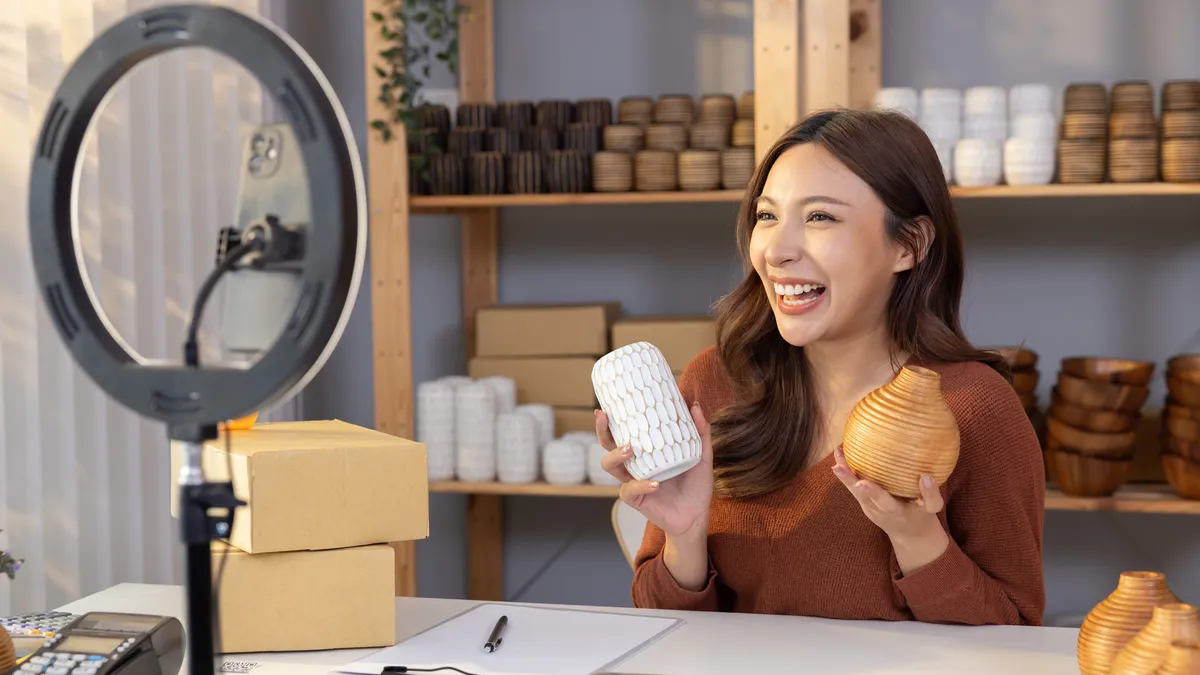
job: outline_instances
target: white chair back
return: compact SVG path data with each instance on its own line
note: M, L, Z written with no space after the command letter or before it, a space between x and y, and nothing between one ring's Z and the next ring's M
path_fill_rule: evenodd
M632 507L618 499L615 503L612 510L612 525L618 541L627 560L632 569L634 562L634 557L642 544L648 519Z

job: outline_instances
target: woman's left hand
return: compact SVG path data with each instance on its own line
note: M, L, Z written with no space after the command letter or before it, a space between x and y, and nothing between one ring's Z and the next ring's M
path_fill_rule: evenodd
M923 475L918 486L922 498L915 500L898 499L872 481L858 478L848 465L840 445L834 449L834 472L858 502L867 518L886 533L893 544L902 573L906 575L939 557L950 541L937 515L944 507L944 500L939 489L929 474Z

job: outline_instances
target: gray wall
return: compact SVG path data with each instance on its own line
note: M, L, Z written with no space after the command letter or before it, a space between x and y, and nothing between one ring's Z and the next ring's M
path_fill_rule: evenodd
M981 345L1024 341L1041 353L1045 370L1041 395L1045 400L1057 359L1080 352L1163 360L1171 354L1200 348L1194 289L1200 286L1200 246L1193 197L959 201L970 265L965 311L969 336ZM1163 79L1200 76L1200 4L1186 0L1128 3L1123 0L888 0L884 5L884 85L956 86L1046 81L1059 86L1077 80ZM752 87L750 0L496 0L497 96L509 99L745 91ZM633 314L703 312L737 277L731 235L733 205L512 209L502 211L500 295L501 302L619 299ZM1111 589L1119 572L1131 568L1163 569L1184 599L1200 603L1200 517L1051 512L1046 515L1045 563L1050 617L1082 614ZM628 605L631 574L612 538L606 500L508 498L505 583L527 601ZM449 217L417 217L412 222L414 362L417 381L462 370L460 254L457 221ZM293 33L325 68L361 132L363 124L362 28L358 0L311 0L291 7ZM352 324L335 357L305 394L306 416L372 423L369 289L365 289ZM420 594L457 597L465 593L464 497L436 494L432 499L432 537L418 546ZM1163 399L1161 383L1152 394L1152 405ZM444 73L438 86L454 86Z

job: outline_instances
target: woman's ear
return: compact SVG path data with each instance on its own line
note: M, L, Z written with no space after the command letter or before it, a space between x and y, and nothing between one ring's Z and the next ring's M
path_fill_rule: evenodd
M902 245L894 269L896 273L911 269L925 259L934 240L935 234L935 229L931 219L926 216L920 216L902 226L905 230L902 240Z

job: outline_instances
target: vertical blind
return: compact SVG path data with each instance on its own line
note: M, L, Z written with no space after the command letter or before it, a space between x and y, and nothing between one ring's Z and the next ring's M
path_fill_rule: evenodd
M26 206L31 152L43 115L63 73L95 35L130 13L165 3L161 0L6 0L0 21L0 202L5 207L0 233L0 547L25 561L13 582L0 575L0 615L49 609L121 582L180 583L182 558L177 527L170 514L169 448L164 427L139 417L107 398L75 364L48 320L32 274ZM148 358L178 359L195 292L213 263L218 229L234 221L242 141L251 126L273 119L271 102L253 76L226 57L199 48L173 51L143 63L120 82L92 124L81 167L78 197L78 229L85 266L104 312L128 344ZM285 26L284 0L212 0ZM294 419L299 405L293 399L261 419Z

